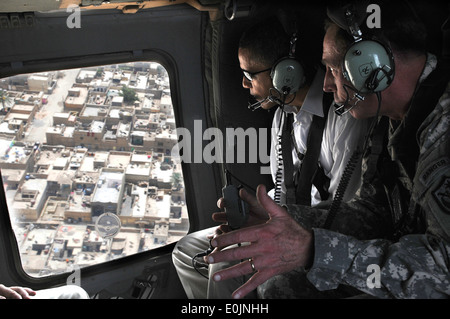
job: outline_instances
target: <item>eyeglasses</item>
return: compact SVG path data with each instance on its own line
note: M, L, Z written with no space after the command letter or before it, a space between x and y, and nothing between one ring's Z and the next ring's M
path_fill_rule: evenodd
M269 69L265 69L260 71L255 72L251 72L244 70L242 70L245 77L245 78L251 82L252 81L254 76L260 73L262 73L270 70L273 68L267 68Z

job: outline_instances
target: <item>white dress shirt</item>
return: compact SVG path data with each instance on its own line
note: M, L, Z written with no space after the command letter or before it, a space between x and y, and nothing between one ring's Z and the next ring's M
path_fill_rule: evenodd
M319 162L325 173L331 179L329 190L330 195L329 199L333 199L343 171L355 148L359 144L361 148L368 128L367 120L356 120L348 113L341 116L336 115L332 106L329 110L322 141ZM309 129L314 115L323 117L324 115L322 106L324 71L319 69L311 85L304 102L299 112L295 114L295 107L287 105L283 108L287 112L294 113L293 131L297 148L293 147L292 152L294 171L298 172L301 164L301 161L297 155L297 150L304 155L307 149L306 145ZM274 184L276 185L276 174L278 169L283 169L282 161L279 162L277 158L277 152L279 140L278 136L281 132L284 120L283 111L280 107L275 112L272 124L271 137L270 167ZM344 197L345 201L351 199L358 188L360 184L361 165L356 165L352 178ZM311 199L311 205L314 206L321 202L320 194L316 188L312 185ZM281 197L280 204L284 204L286 199L286 189L284 181L284 173L281 176ZM272 189L268 194L273 197L276 189Z

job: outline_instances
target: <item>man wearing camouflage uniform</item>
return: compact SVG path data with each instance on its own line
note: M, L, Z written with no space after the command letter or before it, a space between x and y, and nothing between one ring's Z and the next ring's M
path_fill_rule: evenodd
M355 288L366 294L381 298L444 298L450 296L450 162L450 73L444 64L413 40L424 33L418 24L412 29L413 35L403 34L401 13L407 13L409 8L398 10L383 8L385 35L390 41L395 59L396 74L392 84L383 92L379 112L380 117L364 157L363 172L363 184L356 198L348 203L342 203L328 229L323 228L329 215L327 210L296 205L278 206L265 194L265 187L258 187L258 200L271 218L266 224L221 235L212 242L213 247L222 247L239 242L250 242L248 246L225 251L217 250L208 257L210 263L242 259L242 264L216 273L213 278L218 281L253 272L251 279L233 293L233 297L241 298L257 287L260 296L272 298L283 297L296 297L295 286L302 284L295 274L297 269L306 268L308 281L321 291L332 291L340 286ZM337 24L329 23L324 41L323 61L327 68L323 90L334 92L335 102L347 103L346 107L355 118L365 118L375 115L378 103L375 94L367 94L364 100L356 106L345 95L343 83L348 82L343 76L341 66L348 42ZM383 239L361 240L377 234L367 227L356 228L358 215L383 220L390 215L392 223ZM390 28L386 21L395 23Z

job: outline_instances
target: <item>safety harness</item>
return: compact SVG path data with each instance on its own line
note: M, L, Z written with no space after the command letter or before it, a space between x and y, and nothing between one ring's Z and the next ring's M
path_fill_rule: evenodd
M282 140L282 147L284 174L284 178L286 189L286 203L290 204L292 203L311 206L311 189L313 184L318 190L322 200L326 200L329 196L328 189L331 180L326 176L322 168L319 163L319 158L324 129L327 119L329 108L332 102L333 95L329 93L324 93L322 102L324 117L314 115L308 134L307 141L307 149L304 155L299 171L294 174L294 170L292 162L292 145L293 141L291 132L293 119L292 116L287 116L283 125Z

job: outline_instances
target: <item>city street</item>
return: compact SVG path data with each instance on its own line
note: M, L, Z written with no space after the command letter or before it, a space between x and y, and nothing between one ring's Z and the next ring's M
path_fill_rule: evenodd
M42 144L46 142L46 132L47 128L52 126L52 117L54 113L62 112L64 108L63 102L67 95L69 90L75 82L76 77L80 69L71 69L69 70L60 71L65 75L61 78L57 79L57 83L53 93L48 96L48 103L42 106L41 110L37 112L32 124L25 134L24 142L34 143L39 142Z

